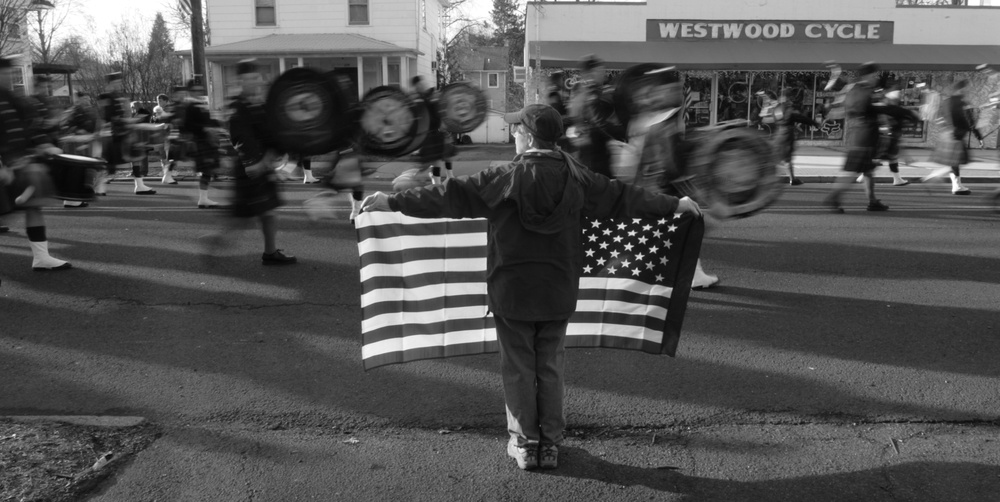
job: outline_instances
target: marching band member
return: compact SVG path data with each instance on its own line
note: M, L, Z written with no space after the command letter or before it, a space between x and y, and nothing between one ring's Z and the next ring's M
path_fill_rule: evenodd
M109 147L104 151L104 157L108 164L108 177L113 176L119 168L131 167L135 186L134 193L138 195L151 195L157 193L144 184L139 166L129 160L131 152L126 150L130 148L128 139L130 134L129 123L125 106L125 101L121 94L122 86L122 74L119 72L106 75L106 92L100 96L102 111L102 119L111 126L111 139ZM106 195L106 185L108 178L102 177L95 188L95 194L100 195Z
M34 76L34 91L29 99L35 107L35 131L48 137L50 142L54 142L58 136L61 125L61 119L57 108L51 97L51 80L49 76L44 74L39 74ZM82 201L63 201L62 205L66 208L80 208L87 207L89 203Z
M879 132L878 118L879 110L873 99L874 90L878 80L879 67L873 62L861 64L858 70L858 80L847 93L844 104L847 128L845 142L849 150L843 170L853 174L845 174L839 177L830 193L824 201L833 213L842 214L844 211L840 204L840 196L849 187L857 173L864 175L864 187L869 201L867 211L887 211L889 207L875 198L873 171L876 166L874 162Z
M898 86L894 85L886 88L884 95L885 111L883 115L885 122L886 134L882 134L878 159L887 160L892 177L894 186L902 186L909 185L909 181L902 178L899 172L899 165L900 143L905 122L919 123L920 119L918 115L909 109L900 106L900 102L902 93Z
M260 222L264 240L263 265L283 265L297 263L296 257L276 248L277 218L273 210L281 205L272 161L278 154L274 148L274 143L264 106L264 81L254 60L243 60L238 63L237 71L242 91L229 106L233 110L229 120L229 129L232 142L237 151L239 158L235 171L236 182L234 203L232 207L233 215L242 218L257 218ZM207 237L210 250L221 244L222 234Z
M34 107L23 99L15 96L11 90L12 61L6 58L0 58L0 163L0 215L20 209L24 211L26 231L33 257L32 268L36 271L64 270L72 267L70 263L53 257L49 254L46 227L41 207L47 203L46 198L54 190L43 166L34 162L32 158L34 153L54 155L62 152L52 144L52 138L41 129Z
M613 139L623 139L625 135L620 126L605 119L609 114L603 113L603 108L612 106L603 99L608 89L605 85L606 73L603 61L592 54L582 60L580 80L575 87L570 101L569 112L572 119L573 131L570 136L575 138L576 154L578 159L592 171L611 177L611 158L607 143Z
M167 124L169 127L166 133L162 147L162 154L160 159L162 175L161 180L161 184L177 184L172 175L174 164L170 159L170 136L173 108L169 97L165 94L159 94L157 97L157 105L153 107L152 116L153 123Z
M210 129L217 126L216 122L212 119L206 103L202 99L205 95L205 89L200 80L200 75L196 75L188 84L188 89L191 97L186 105L180 130L182 134L188 135L194 147L193 155L196 165L195 171L199 173L199 195L197 207L201 209L221 208L220 204L208 198L208 190L212 177L218 169L220 161L218 140Z
M791 101L794 91L790 88L786 88L782 91L777 103L772 112L774 118L775 130L773 140L774 147L778 154L779 161L787 166L790 185L801 185L803 182L795 176L793 161L795 142L795 123L818 128L823 125L797 111Z
M971 109L964 100L965 89L968 85L968 80L962 79L953 85L951 95L941 103L940 117L945 128L942 139L935 149L930 161L951 167L936 170L921 180L925 182L949 172L952 184L952 193L956 195L968 195L972 192L961 184L960 166L969 162L969 154L964 141L970 132L978 139L980 147L984 147L983 136L975 126L975 122L972 117Z
M412 78L411 81L415 94L426 103L430 118L429 132L426 139L419 149L419 160L423 166L431 166L431 180L434 185L442 182L440 161L444 162L446 175L445 179L454 177L451 159L453 155L454 148L450 134L442 129L441 119L437 109L438 97L436 90L428 85L423 77L418 75Z

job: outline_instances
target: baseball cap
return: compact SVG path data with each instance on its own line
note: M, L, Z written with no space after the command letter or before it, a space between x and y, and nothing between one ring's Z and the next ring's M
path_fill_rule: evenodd
M533 104L525 107L521 111L505 114L504 119L507 124L521 124L538 139L550 142L554 142L560 139L564 133L561 115L553 108L547 105Z

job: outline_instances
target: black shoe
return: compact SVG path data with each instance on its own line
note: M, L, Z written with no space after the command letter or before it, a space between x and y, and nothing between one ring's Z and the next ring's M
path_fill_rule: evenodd
M0 233L5 233L9 232L10 228L6 226L0 226Z
M823 202L824 205L828 207L830 212L834 214L842 214L845 212L840 205L839 201L831 197L827 197Z
M297 262L297 258L294 256L285 254L280 248L273 253L262 253L262 265L282 265L293 264Z
M804 182L797 178L792 178L789 183L790 185L795 186L802 185L803 183Z
M137 195L152 195L158 193L154 190L142 190L144 191L139 191L133 192Z
M84 201L77 205L63 205L64 208L81 208L88 207L89 203Z
M867 207L867 211L886 211L890 208L878 200L876 200L869 203Z

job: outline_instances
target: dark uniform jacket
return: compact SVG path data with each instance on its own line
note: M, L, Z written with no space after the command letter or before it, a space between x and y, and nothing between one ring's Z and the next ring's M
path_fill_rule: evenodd
M264 104L252 103L241 96L237 96L229 105L233 112L229 119L229 130L231 141L237 152L240 160L236 170L237 176L245 176L245 167L258 163L263 159L268 149L274 148L273 136L267 121Z
M653 217L669 214L676 210L678 202L676 198L629 186L577 167L571 168L561 153L536 151L517 156L510 164L486 170L470 177L452 178L444 184L404 191L390 196L390 209L415 217L488 218L487 283L490 309L497 316L518 320L533 321L568 319L575 310L584 255L582 243L582 216L602 218ZM582 178L582 184L573 177L571 169Z
M775 128L773 139L773 144L779 160L790 161L794 152L795 132L795 124L802 124L806 126L816 125L814 120L799 112L793 107L792 103L785 101L777 105L773 112Z

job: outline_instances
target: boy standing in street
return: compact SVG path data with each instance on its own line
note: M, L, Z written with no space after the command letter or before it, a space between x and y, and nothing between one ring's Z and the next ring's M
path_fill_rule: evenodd
M696 203L688 198L679 199L630 186L589 171L554 145L563 135L562 118L554 108L544 105L530 105L521 111L504 116L513 129L517 154L512 163L490 169L469 177L449 178L444 184L412 189L391 195L378 192L364 200L361 211L398 211L413 217L486 218L489 222L486 278L490 310L494 315L499 346L509 435L507 451L521 469L558 467L558 446L563 439L565 420L563 410L565 341L568 322L576 307L583 255L581 240L582 217L609 218L658 217L677 212L701 213Z

